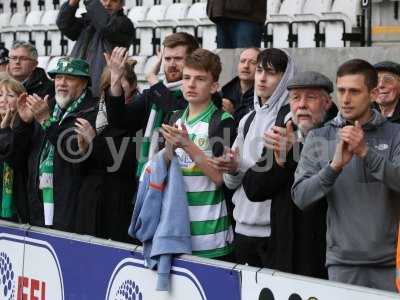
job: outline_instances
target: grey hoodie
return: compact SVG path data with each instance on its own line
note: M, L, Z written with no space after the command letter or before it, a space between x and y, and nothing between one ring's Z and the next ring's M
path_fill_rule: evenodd
M391 123L381 116L377 111L373 110L373 115L370 121L363 125L364 134L369 150L364 159L354 156L341 172L335 172L328 164L333 158L337 142L337 135L340 128L346 126L346 121L339 115L324 127L310 132L307 137L295 175L295 180L292 190L292 196L296 205L302 209L307 207L326 196L328 202L327 223L327 265L368 265L391 266L395 265L396 238L399 219L400 195L400 125Z
M253 237L265 237L270 236L270 212L271 200L267 199L262 202L252 202L247 198L242 185L242 180L246 171L261 159L262 152L264 145L263 135L265 131L268 131L275 122L278 113L281 107L287 103L288 98L287 83L295 75L295 64L293 59L288 54L288 63L284 74L280 82L268 101L262 107L255 92L254 95L254 108L256 113L245 137L244 136L244 126L248 117L251 115L251 112L244 116L239 123L238 134L232 148L239 148L240 160L239 170L236 175L224 174L223 178L225 183L228 188L236 190L231 200L235 206L233 213L236 224L235 231L240 234Z

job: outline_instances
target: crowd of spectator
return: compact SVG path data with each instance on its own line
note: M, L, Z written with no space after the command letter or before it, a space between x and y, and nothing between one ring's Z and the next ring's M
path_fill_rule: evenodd
M262 50L252 46L241 51L236 76L222 88L217 85L222 67L219 56L200 47L196 38L187 33L173 33L164 39L157 61L146 76L150 87L139 92L135 70L136 61L127 54L133 38L133 26L122 10L123 2L115 0L86 0L87 14L80 18L74 17L80 0L71 0L63 4L57 22L61 31L77 43L69 56L61 58L55 67L47 72L38 66L38 53L30 42L16 41L10 50L0 48L0 129L1 219L143 245L154 239L153 249L176 254L187 253L210 258L391 291L395 290L396 241L400 214L398 200L400 192L400 115L400 64L384 61L374 65L360 59L352 59L338 67L335 85L326 75L314 71L298 72L295 60L285 51L273 48ZM243 6L233 5L228 16L219 14L217 0L208 9L215 18L219 31L227 31ZM243 38L239 36L228 41L219 39L218 44L239 47ZM235 20L237 27L258 25ZM338 102L331 100L336 85ZM161 67L165 76L159 77Z

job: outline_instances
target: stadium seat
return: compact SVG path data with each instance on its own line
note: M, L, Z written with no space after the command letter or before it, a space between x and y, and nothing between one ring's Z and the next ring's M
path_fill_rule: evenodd
M9 12L11 13L10 1L8 0L1 0L0 2L0 6L1 10L0 10L2 13Z
M135 73L137 74L138 80L143 81L144 79L144 68L147 60L147 56L133 56L133 57L137 62L137 64L135 66Z
M28 14L26 18L25 25L17 29L16 35L16 39L18 40L25 41L29 41L34 44L35 44L35 42L32 38L32 31L34 27L40 25L41 20L44 12L43 11L35 10L37 11L32 11Z
M156 38L156 29L159 24L158 21L164 19L167 10L167 6L161 5L156 5L151 7L147 15L145 20L141 20L136 22L136 37L140 39L139 55L149 56L155 54L157 47L161 42Z
M144 6L151 7L155 5L155 0L142 0L141 2L141 6Z
M9 26L12 14L10 13L12 12L4 12L0 14L0 29L5 28L3 27Z
M45 12L43 16L41 24L33 27L34 28L32 34L33 38L36 42L36 46L40 55L53 56L66 55L67 41L63 39L61 33L58 28L56 24L56 20L58 15L58 10L51 10Z
M186 17L188 12L189 6L188 4L184 3L176 3L169 6L165 15L164 19L158 21L158 27L160 34L160 41L163 41L166 36L174 32L175 32L176 28L178 25L178 20ZM156 34L157 36L157 31Z
M45 11L54 10L58 10L60 6L60 2L66 2L63 0L44 0L45 4ZM84 1L79 1L82 2ZM81 6L81 3L80 4Z
M30 11L35 11L44 10L44 7L39 5L39 2L42 3L42 1L35 0L31 0L30 3Z
M11 18L8 26L6 26L2 27L0 31L1 35L1 39L4 43L6 47L6 48L10 49L10 48L16 37L16 31L20 28L25 25L25 13L23 12L20 12L13 14Z
M129 1L125 1L124 10L126 15L129 11L129 10L136 6L137 6L137 1L135 0L131 0Z
M27 12L26 7L25 5L24 7L24 3L25 1L23 0L14 0L16 11L15 9L14 12L18 12L25 13ZM28 5L28 1L26 1L27 6Z
M346 46L348 41L352 42L357 41L363 44L363 36L356 30L359 30L357 23L358 17L362 14L361 9L361 1L355 0L335 0L332 6L331 12L322 12L322 18L319 22L319 40L325 41L325 47L341 47Z
M129 51L130 54L135 54L139 52L140 40L136 37L138 37L138 33L136 28L137 26L137 22L145 20L148 12L149 8L148 6L136 6L131 9L128 14L128 18L132 21L135 27L135 35L134 42Z
M143 73L143 75L145 75L149 73L154 66L156 62L158 59L156 55L153 56L149 57L148 58L144 66ZM163 69L161 66L160 71ZM163 75L163 73L158 74L160 75ZM163 76L159 76L161 77Z
M9 12L10 10L13 14L17 12L17 4L16 0L11 0L6 2L8 2L9 10L10 8Z
M216 49L216 28L215 24L210 21L207 15L206 10L207 2L197 2L190 7L186 18L182 18L178 20L177 31L182 31L187 32L194 35L200 42L203 48L211 50Z
M38 59L38 67L43 68L45 71L47 68L48 63L49 65L50 57L48 56L39 56Z
M267 4L267 21L269 20L269 16L271 15L275 15L279 13L280 8L282 1L283 0L269 0Z
M305 0L284 0L280 7L279 14L273 14L269 15L269 20L267 20L266 25L265 31L266 35L266 42L270 42L274 48L286 48L294 46L294 40L290 25L294 20L294 15L302 13Z
M206 17L206 13L204 4L198 3L194 3L189 9L186 17L178 19L178 22L177 31L181 31L189 33L193 35L197 35L197 28L200 24L200 18Z
M141 92L146 86L148 84L145 78L144 70L148 57L146 56L133 56L133 57L137 62L137 64L135 66L135 72L137 76L137 80L139 89Z
M312 47L316 47L316 41L315 37L317 32L317 25L322 16L322 12L330 11L332 4L332 0L322 0L318 1L312 0L307 0L304 6L302 14L294 14L295 20L291 24L292 28L291 29L291 33L298 32L295 34L297 47L302 48Z

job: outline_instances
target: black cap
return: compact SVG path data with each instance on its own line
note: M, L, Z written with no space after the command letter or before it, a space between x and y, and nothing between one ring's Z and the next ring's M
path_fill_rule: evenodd
M307 72L302 72L295 75L288 83L287 89L290 90L296 88L320 88L326 90L329 94L333 92L333 84L331 80L329 78L322 74L318 72L312 71L305 71Z
M1 47L0 50L0 64L8 63L9 59L8 60L9 53L8 49L4 48L6 47Z
M387 71L389 72L400 76L400 64L390 61L383 61L374 65L374 68L378 71Z

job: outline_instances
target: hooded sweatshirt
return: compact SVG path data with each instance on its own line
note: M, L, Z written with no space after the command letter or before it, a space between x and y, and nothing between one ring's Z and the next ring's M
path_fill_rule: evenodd
M392 123L380 115L378 111L372 109L372 117L363 127L365 140L369 148L367 155L362 159L354 155L349 163L339 172L334 171L328 164L333 158L337 142L337 137L339 129L347 125L345 120L339 115L324 127L310 132L307 137L295 175L295 180L292 190L292 196L295 203L299 208L304 209L326 196L328 204L327 219L327 266L334 265L356 265L395 266L396 235L400 213L400 125Z
M260 160L262 153L264 144L263 137L264 132L267 131L274 125L278 112L283 105L287 104L288 98L287 83L295 75L295 67L293 59L288 54L288 63L284 74L276 89L267 102L261 106L259 99L254 92L254 108L256 113L245 137L244 136L244 126L248 117L251 115L251 112L244 116L239 124L237 137L232 147L233 149L239 148L240 157L239 168L238 172L234 175L225 173L223 177L225 183L228 188L236 190L231 200L235 206L233 213L236 224L235 231L240 234L253 237L269 237L271 232L270 225L270 214L271 200L267 199L262 202L252 202L247 198L242 185L242 180L245 173L250 167L254 166L256 162Z

